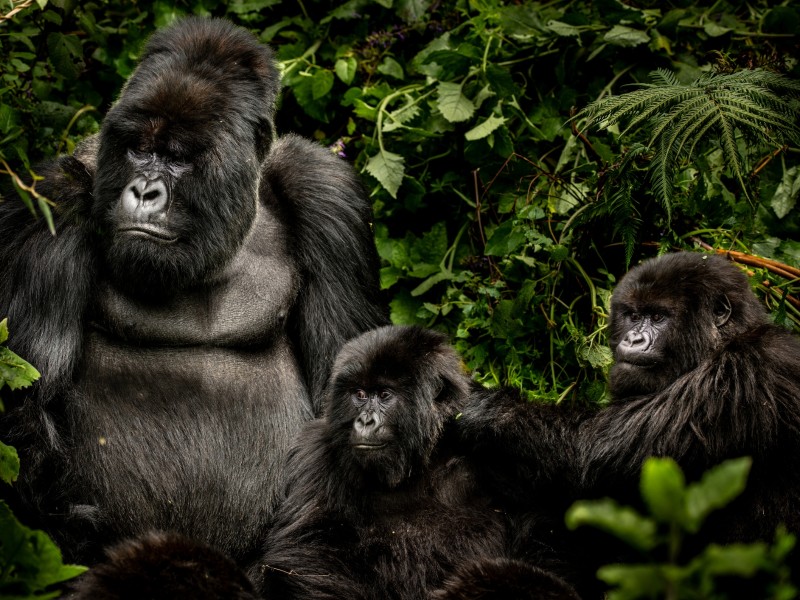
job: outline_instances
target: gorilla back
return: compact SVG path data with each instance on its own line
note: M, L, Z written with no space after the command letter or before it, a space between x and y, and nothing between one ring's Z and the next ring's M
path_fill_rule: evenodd
M244 30L223 21L192 18L155 34L146 45L139 65L105 119L99 138L45 167L40 190L59 204L58 235L52 238L40 223L32 223L19 200L0 204L0 237L8 241L0 251L0 314L8 312L13 330L11 346L43 370L43 381L4 421L3 431L19 449L25 465L20 486L28 509L60 540L70 559L92 561L99 545L153 528L172 529L205 540L242 561L255 546L275 504L284 456L293 435L316 410L308 398L318 398L336 352L343 341L386 320L378 302L377 259L370 229L371 209L353 172L326 149L291 135L273 141L273 116L279 76L271 52Z

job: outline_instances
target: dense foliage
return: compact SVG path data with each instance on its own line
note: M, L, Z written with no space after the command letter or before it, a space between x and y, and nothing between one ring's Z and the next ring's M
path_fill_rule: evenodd
M71 150L76 140L93 132L132 68L141 43L153 29L187 13L227 17L247 27L278 51L285 87L278 128L313 136L355 163L372 190L383 283L395 323L423 323L450 332L468 364L487 383L510 383L540 397L601 400L610 359L604 333L610 290L631 262L667 249L704 247L730 252L750 269L756 290L779 322L799 328L800 214L796 206L800 185L797 63L800 10L790 2L618 2L502 2L498 0L354 0L340 3L249 0L138 3L43 1L6 3L0 30L0 64L4 65L0 93L0 166L14 179L44 155ZM25 199L36 201L35 185Z

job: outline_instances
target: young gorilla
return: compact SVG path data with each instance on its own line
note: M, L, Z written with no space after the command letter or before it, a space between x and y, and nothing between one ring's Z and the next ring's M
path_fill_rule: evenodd
M608 495L632 503L639 497L637 485L642 464L649 455L674 457L691 479L725 459L747 455L754 457L746 492L704 527L705 541L730 542L773 538L776 526L783 523L794 533L800 533L800 473L786 466L800 461L800 339L772 323L740 270L724 258L693 253L675 253L646 261L630 271L613 291L609 342L616 362L610 373L611 405L596 412L564 412L555 407L527 403L509 391L476 395L460 422L466 439L476 444L476 451L500 470L510 458L504 450L515 449L520 464L504 473L504 483L510 485L509 504L524 512L524 496L532 490L543 491L555 484L570 490L565 499ZM512 476L523 472L524 478L514 483Z
M15 198L0 203L0 315L9 315L12 348L40 368L44 378L0 421L0 438L18 447L24 466L17 488L23 493L26 523L49 530L72 561L93 562L107 543L156 528L198 537L243 562L256 552L282 485L284 459L294 434L318 409L309 398L319 398L336 352L345 340L386 321L379 299L376 254L370 227L371 207L353 170L326 149L292 135L274 139L273 118L280 77L272 52L247 31L224 21L189 18L150 37L139 64L105 119L99 136L44 168L37 189L57 202L56 237Z
M489 507L486 493L477 487L473 468L457 448L456 419L471 388L459 359L441 334L419 328L387 327L365 333L344 346L334 364L325 417L307 424L290 456L288 471L294 476L265 547L265 554L250 574L267 598L421 599L442 584L446 575L460 564L476 559L502 557L507 549L503 515ZM555 577L543 581L542 592L567 584Z

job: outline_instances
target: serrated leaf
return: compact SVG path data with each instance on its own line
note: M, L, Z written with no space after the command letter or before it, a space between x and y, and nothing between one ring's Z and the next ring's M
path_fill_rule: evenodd
M474 105L462 92L462 85L458 83L448 82L440 82L437 87L438 101L437 105L443 117L450 122L460 122L470 119L474 113L475 109Z
M0 390L6 385L11 389L14 390L30 386L35 381L40 377L39 372L29 363L17 355L6 347L0 347Z
M337 60L334 66L335 73L344 84L350 85L354 79L357 71L357 61L352 57L345 57Z
M365 167L366 171L378 180L391 196L395 198L402 182L405 169L405 163L404 158L400 155L386 151L380 151L379 153L368 160Z
M687 518L686 529L691 532L696 532L700 527L706 516L714 510L724 506L741 494L745 487L752 461L749 457L744 457L726 461L706 472L699 482L692 484L687 488L686 501Z
M594 369L604 369L610 366L614 361L613 354L607 346L603 345L596 345L594 344L581 348L580 355L582 359L590 364Z
M20 463L18 454L15 448L7 445L0 441L0 481L10 484L16 481L19 473Z
M609 498L599 500L575 502L567 511L565 519L569 529L575 529L580 526L589 525L609 532L639 550L649 550L655 547L657 527L655 521L641 515L632 508L620 505L615 501Z
M489 135L504 124L507 120L503 117L499 117L492 115L478 125L465 133L465 138L470 141L481 139Z
M684 475L677 463L672 458L649 458L643 465L640 483L640 491L652 515L656 520L666 523L681 523L685 515L685 507L686 485Z
M621 25L616 25L603 36L605 42L613 45L625 47L632 47L649 42L650 38L646 32L625 26Z
M383 131L386 132L392 131L401 127L406 123L410 121L419 114L420 110L418 106L410 97L405 104L399 108L386 114L383 123Z
M82 47L79 38L74 35L67 35L57 32L53 32L47 35L47 43L49 59L58 73L69 79L76 79L83 67L82 52Z

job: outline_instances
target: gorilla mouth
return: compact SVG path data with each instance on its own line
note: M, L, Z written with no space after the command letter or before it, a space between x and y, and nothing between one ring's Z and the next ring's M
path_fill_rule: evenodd
M178 236L174 235L170 232L158 226L151 224L139 224L132 226L126 226L118 228L118 233L129 236L155 240L166 243L173 243L178 240Z
M357 443L353 444L353 448L357 450L361 450L370 451L377 450L385 447L387 443L365 443Z
M621 359L617 361L617 365L626 365L635 368L641 368L646 369L653 368L659 366L660 361L653 359Z

